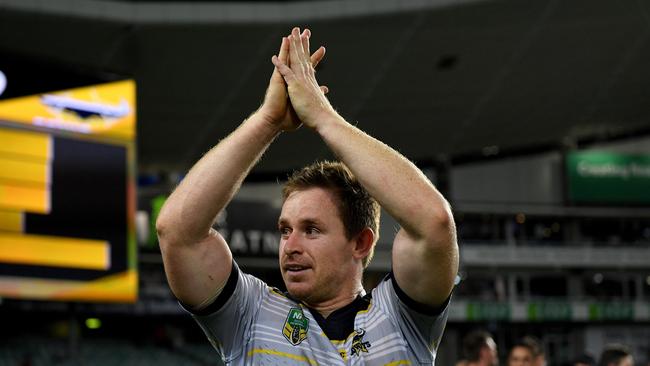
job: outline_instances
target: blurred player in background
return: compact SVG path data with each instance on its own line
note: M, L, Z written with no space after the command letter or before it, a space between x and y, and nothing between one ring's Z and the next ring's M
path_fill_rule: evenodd
M495 366L499 364L497 346L491 334L485 331L479 330L475 330L466 335L463 340L463 346L464 366Z
M541 341L537 338L533 336L524 336L521 341L529 346L533 353L533 366L546 366L546 355L543 347Z
M599 359L598 366L634 366L634 360L632 355L629 349L622 345L609 345L604 348L601 354Z
M507 361L507 366L534 366L534 351L528 343L520 341L514 344L510 350Z
M572 366L596 366L596 360L591 355L587 354L583 354L577 358L573 361Z

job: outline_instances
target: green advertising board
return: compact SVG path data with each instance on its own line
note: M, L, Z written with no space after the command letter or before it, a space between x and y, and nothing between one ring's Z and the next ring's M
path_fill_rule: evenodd
M630 321L634 319L635 314L634 309L634 305L630 303L596 303L589 305L588 311L589 321L610 320L625 320Z
M587 152L572 152L567 155L566 162L568 185L568 196L571 201L577 203L630 204L650 204L650 155L631 155L602 152L585 151Z
M511 308L508 303L492 302L471 302L467 304L466 312L467 320L471 321L494 320L511 320Z
M573 315L571 303L565 302L537 302L528 304L527 314L529 321L570 321Z

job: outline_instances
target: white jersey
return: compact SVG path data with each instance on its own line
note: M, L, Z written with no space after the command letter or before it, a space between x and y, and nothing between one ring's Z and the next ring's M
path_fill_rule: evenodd
M416 305L399 289L391 276L387 276L368 296L359 297L351 304L334 312L326 319L291 297L267 285L258 278L241 272L233 262L233 270L223 291L213 303L201 312L191 313L227 365L432 365L435 360L436 350L446 325L449 302L430 315L415 310Z

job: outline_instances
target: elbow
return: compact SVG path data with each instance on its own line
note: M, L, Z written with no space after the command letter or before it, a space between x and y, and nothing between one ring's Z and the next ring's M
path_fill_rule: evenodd
M156 221L155 227L157 235L159 244L162 247L168 243L169 233L171 225L168 220L161 215L159 215Z
M452 212L451 207L447 201L444 201L444 203L438 207L433 215L434 217L434 221L437 226L445 228L450 228L454 227L454 220Z
M424 234L425 241L436 247L441 247L456 246L456 228L454 218L449 204L445 200L444 204L436 208L427 219L428 223L427 228Z
M163 218L162 220L162 216L159 216L156 221L155 226L156 231L157 235L159 238L167 233L168 229L168 224Z
M457 236L455 222L451 211L447 205L447 209L443 210L437 214L433 220L431 227L427 232L424 242L426 246L426 252L434 256L436 261L441 260L450 265L454 274L457 272L459 263L459 248L457 240Z
M163 251L183 246L190 246L200 241L210 234L211 227L203 228L199 228L192 223L182 219L176 212L167 210L163 207L156 221L155 226L157 236L160 247Z
M159 245L162 249L166 248L175 243L179 242L178 238L183 237L178 232L180 225L174 222L173 218L166 214L165 213L164 209L162 209L156 221L155 228L158 239Z

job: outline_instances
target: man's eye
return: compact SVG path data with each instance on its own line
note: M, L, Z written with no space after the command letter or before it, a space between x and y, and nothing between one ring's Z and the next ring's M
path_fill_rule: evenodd
M307 227L306 232L308 234L315 234L319 233L319 230L317 228L313 227Z
M280 230L279 231L282 236L286 236L290 235L291 231L289 228L283 227L278 229Z

